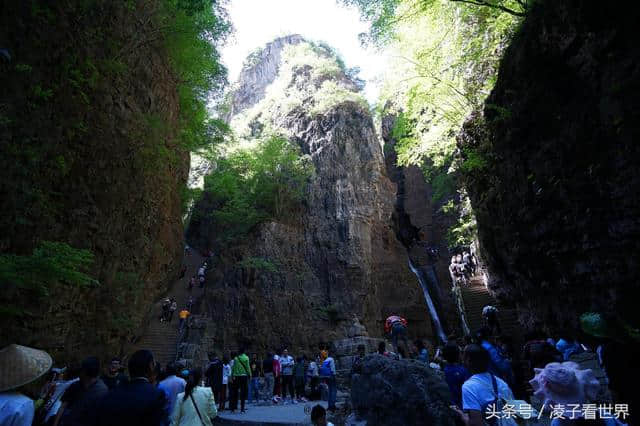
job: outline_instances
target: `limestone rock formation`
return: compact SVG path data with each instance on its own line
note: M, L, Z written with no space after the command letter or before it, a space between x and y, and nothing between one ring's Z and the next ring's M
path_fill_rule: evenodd
M245 112L234 117L231 123L243 137L251 137L270 128L283 133L309 157L315 167L304 205L288 217L262 224L244 244L225 249L211 279L215 284L209 301L211 314L220 325L217 344L228 348L240 343L249 343L258 348L286 345L302 348L317 348L317 344L348 336L351 319L355 313L370 336L381 336L384 318L395 311L409 318L410 333L424 337L431 335L430 322L419 285L409 269L406 249L397 238L391 221L395 200L395 186L387 177L381 148L375 133L371 115L354 82L341 67L330 49L291 37L270 44L272 53L276 46L281 46L279 72L276 79L271 81L275 65L271 56L265 55L242 74L251 76L250 87L267 86L264 97L254 106L241 95L234 102ZM196 246L205 247L215 240L216 224L205 214L210 207L206 195L196 208L197 213L189 226L188 239ZM250 257L267 259L277 266L277 272L238 267L237 262ZM241 80L239 87L247 86Z
M451 426L455 425L454 414L450 408L450 393L443 376L420 361L410 360L397 361L378 355L368 355L356 369L351 379L351 398L352 408L358 419L365 419L368 426L382 425L387 426L422 425Z
M597 310L619 315L637 327L638 261L640 222L640 148L637 142L640 135L640 111L637 100L640 84L640 50L635 41L639 16L638 10L605 3L549 0L536 3L502 61L496 86L486 103L484 114L475 116L467 123L459 141L465 152L469 172L465 177L477 219L482 252L491 272L490 287L501 297L516 305L526 325L540 323L552 331L564 328L577 329L578 316L585 311Z

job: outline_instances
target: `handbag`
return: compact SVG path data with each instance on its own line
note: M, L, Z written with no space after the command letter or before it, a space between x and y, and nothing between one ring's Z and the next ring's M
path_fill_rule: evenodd
M205 424L202 418L201 414L195 401L193 397L193 394L190 394L190 397L195 408L198 416L203 426L205 425Z

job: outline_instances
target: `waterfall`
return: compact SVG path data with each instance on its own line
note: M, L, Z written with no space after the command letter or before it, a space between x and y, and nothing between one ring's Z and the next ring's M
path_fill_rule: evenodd
M415 267L409 258L409 265L411 270L417 277L422 288L428 310L431 316L432 322L435 327L437 335L443 343L447 343L447 339L443 329L437 312L433 303L432 299L430 295L428 286L423 276L422 272Z

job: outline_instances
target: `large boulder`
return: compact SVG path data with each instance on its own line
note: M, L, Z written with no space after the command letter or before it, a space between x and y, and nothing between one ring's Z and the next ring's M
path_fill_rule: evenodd
M437 426L442 425L454 425L454 414L449 407L451 399L449 389L442 375L425 364L414 360L395 360L375 354L367 356L355 371L351 381L351 396L352 408L358 418L366 420L368 426L379 425L392 426L426 424Z

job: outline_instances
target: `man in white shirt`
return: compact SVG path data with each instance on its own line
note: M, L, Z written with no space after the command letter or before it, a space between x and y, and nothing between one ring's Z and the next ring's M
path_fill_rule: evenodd
M489 353L480 345L473 344L467 346L464 351L464 359L467 369L473 374L462 386L462 411L456 409L467 426L482 426L487 416L487 411L500 413L503 400L513 400L513 393L505 381L488 372L489 360ZM515 426L515 420L507 418L499 418L496 423L505 426Z
M280 361L282 373L282 395L285 402L288 389L291 397L291 402L295 403L294 389L293 378L293 369L295 362L294 358L290 356L287 349L285 348L282 353L282 356L280 357Z

